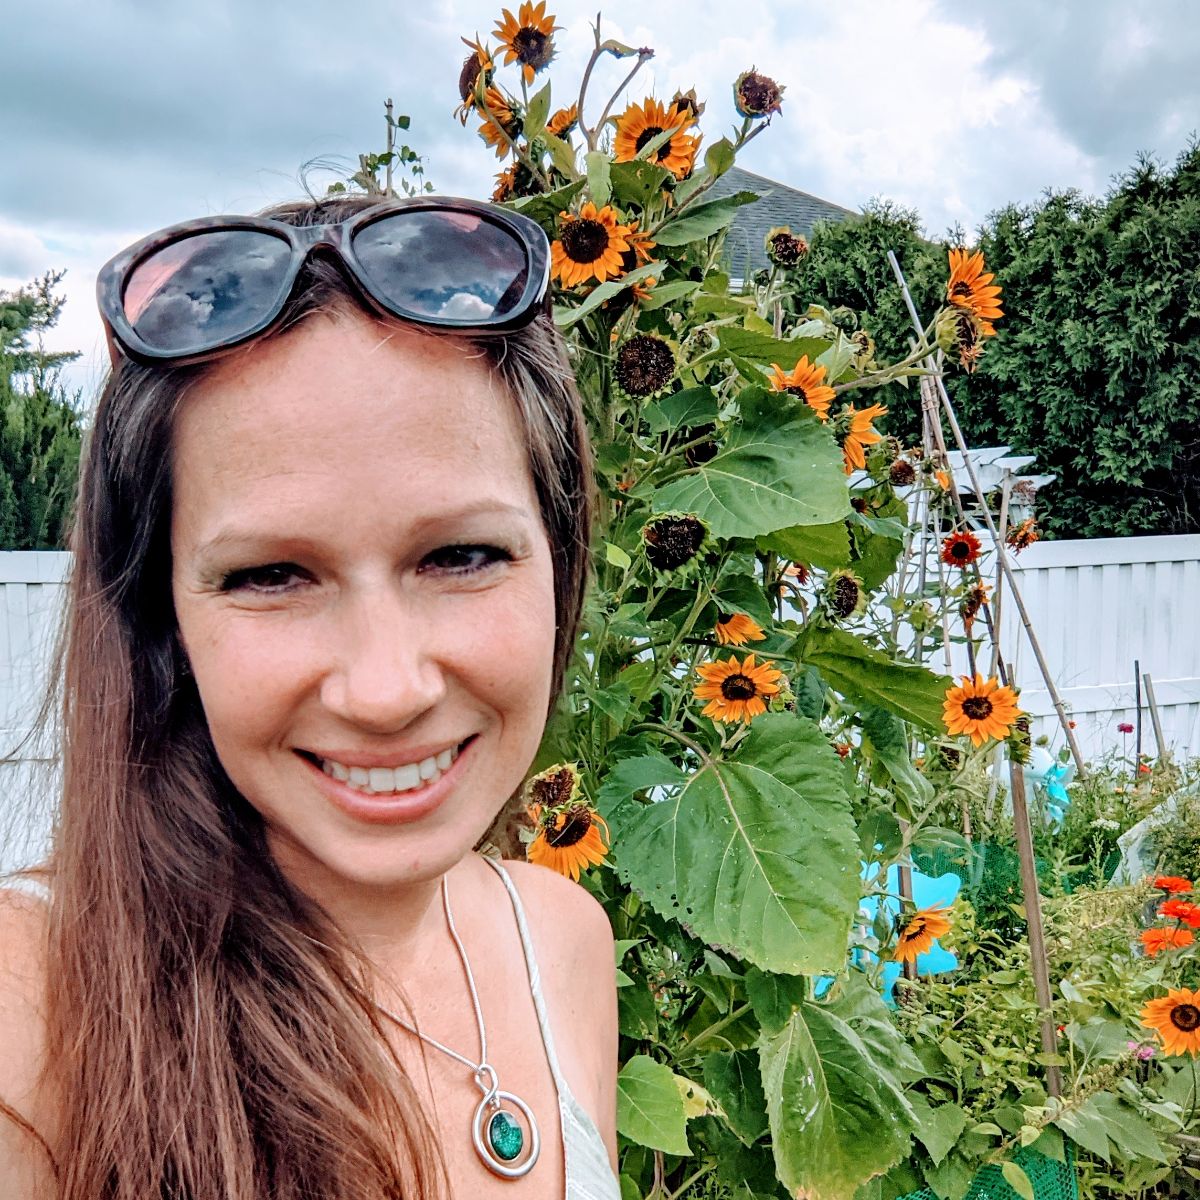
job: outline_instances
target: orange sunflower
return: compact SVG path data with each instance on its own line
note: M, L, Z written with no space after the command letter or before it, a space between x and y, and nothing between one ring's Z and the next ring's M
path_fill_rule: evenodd
M944 906L939 905L919 910L910 917L900 932L893 954L894 959L901 962L914 962L920 954L928 952L934 940L949 932L951 925Z
M567 288L592 280L603 282L622 273L622 255L630 249L628 240L629 226L619 222L617 212L609 205L597 210L594 202L586 202L577 216L564 212L559 238L551 246L552 274Z
M693 169L700 138L685 132L695 119L690 112L648 97L642 104L631 104L616 121L616 132L614 144L614 159L617 163L635 161L643 147L654 138L670 130L674 131L650 157L652 161L672 172L678 180L685 178Z
M1163 928L1151 928L1142 932L1139 936L1147 956L1154 956L1165 950L1182 948L1194 944L1195 934L1189 929Z
M941 560L949 565L964 569L977 560L981 551L981 544L978 537L970 530L954 531L942 541Z
M497 157L503 157L511 151L510 141L515 141L520 132L520 124L507 100L495 86L488 86L485 91L483 117L479 132L484 141L495 149Z
M1200 906L1192 902L1178 899L1170 899L1161 905L1158 910L1159 916L1166 919L1179 921L1193 929L1200 928Z
M950 734L968 734L976 748L989 738L1004 739L1022 711L1018 708L1016 695L1010 687L1000 685L994 676L985 681L977 674L973 679L964 675L960 686L954 686L947 690L943 710L943 720Z
M754 619L744 614L719 614L715 626L715 633L718 643L722 645L742 645L749 641L765 640L765 633Z
M1200 991L1179 988L1170 990L1167 995L1148 1002L1140 1013L1142 1025L1156 1030L1162 1039L1165 1051L1169 1055L1190 1054L1194 1059L1200 1051Z
M547 122L546 131L555 136L561 137L570 132L576 125L578 121L578 110L577 105L573 103L568 107L556 111Z
M554 24L554 16L545 12L545 0L540 0L537 4L526 2L521 4L516 18L507 8L502 10L503 20L498 23L493 33L499 39L505 52L505 66L515 61L521 63L525 84L531 83L536 73L546 67L554 57L553 32L560 27Z
M847 475L851 474L855 469L862 470L866 467L865 448L883 440L883 435L874 429L872 424L874 420L887 414L887 408L880 405L872 405L862 410L856 410L852 404L846 406L841 415L849 420L849 425L843 441L844 468Z
M751 652L740 664L735 656L728 659L700 665L696 672L704 681L694 687L694 698L709 701L703 710L703 715L724 723L739 721L748 722L767 710L766 700L779 693L782 672L767 663L755 665L755 655Z
M1174 876L1163 875L1155 877L1152 881L1153 886L1170 894L1189 893L1193 891L1193 883L1186 878Z
M828 419L830 404L835 394L833 388L823 383L826 373L825 366L811 363L806 355L802 355L791 372L786 372L777 364L772 364L772 375L769 382L770 391L785 392L803 399L823 421Z
M1014 553L1018 553L1040 539L1034 518L1029 517L1016 526L1010 529L1006 536L1006 543L1012 549Z
M578 770L574 764L558 763L534 776L527 789L530 802L527 809L537 833L525 852L529 860L578 881L582 869L603 862L607 852L608 829L604 821L581 794Z
M985 337L994 335L995 331L991 323L1003 315L999 305L1000 287L992 284L995 274L985 273L983 251L970 254L964 249L950 249L949 254L950 277L947 287L947 296L952 304L970 311L980 322L980 335Z

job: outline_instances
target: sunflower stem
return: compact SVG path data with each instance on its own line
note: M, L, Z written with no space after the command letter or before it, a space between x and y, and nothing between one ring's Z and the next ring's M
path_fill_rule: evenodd
M689 1040L689 1047L693 1047L707 1039L716 1035L751 1011L752 1005L746 1002L702 1031L697 1035Z
M677 1200L684 1195L691 1186L704 1176L714 1170L717 1164L715 1160L700 1167L687 1177L679 1187L668 1195L667 1200Z
M600 132L609 116L613 104L639 71L646 61L654 55L653 49L644 48L638 51L637 61L611 96L605 106L597 123L595 133Z
M544 172L540 164L536 163L529 154L521 150L517 143L494 115L488 105L485 93L481 99L480 104L488 119L494 125L509 148L510 152L524 164L546 192L552 191L548 176Z

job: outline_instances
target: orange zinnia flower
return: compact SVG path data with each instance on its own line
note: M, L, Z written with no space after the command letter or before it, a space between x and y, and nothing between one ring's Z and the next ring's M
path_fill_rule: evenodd
M614 141L614 160L619 163L636 160L640 151L650 141L669 130L674 131L658 149L650 155L650 160L670 171L679 179L686 177L693 169L700 138L684 132L695 121L690 111L649 98L639 104L631 104L616 121L616 133Z
M850 475L855 469L862 470L866 467L865 448L881 441L883 436L871 427L874 420L886 414L888 410L880 405L872 405L862 410L855 410L852 404L847 406L842 415L849 417L849 428L845 435L843 446L845 473Z
M493 31L505 50L505 65L517 61L521 63L523 75L526 85L533 81L535 73L546 67L554 56L552 33L559 27L554 24L555 17L545 13L545 0L539 0L538 4L522 3L516 17L507 9L502 10L503 18Z
M1166 919L1177 920L1193 929L1200 928L1200 905L1185 900L1171 899L1162 904L1158 910L1159 916Z
M751 652L740 664L735 657L697 666L697 673L703 681L694 687L695 698L709 701L702 714L720 722L748 722L767 710L766 700L779 693L782 672L767 663L755 665L755 655Z
M791 372L786 372L777 364L772 364L772 376L769 382L770 391L785 392L800 397L812 408L823 421L828 419L830 403L835 395L833 388L823 383L826 373L825 365L812 364L805 354L799 360Z
M719 615L715 625L715 633L718 643L722 645L742 645L749 641L764 640L766 635L754 619L744 614L736 613Z
M935 939L949 932L951 923L946 914L946 906L939 905L919 910L910 917L898 937L897 944L893 952L893 958L898 961L907 962L915 961L919 955L928 951Z
M992 284L994 274L984 272L984 257L981 250L970 255L965 249L950 249L949 254L950 277L947 287L947 296L951 303L972 312L980 321L980 334L985 337L994 335L995 331L991 323L1003 315L999 305L1000 287Z
M1182 877L1162 875L1154 878L1152 882L1154 887L1172 894L1193 892L1193 883L1189 880Z
M578 215L564 214L560 237L551 245L552 274L566 287L573 287L592 279L601 282L621 274L623 254L630 249L626 236L630 227L619 222L616 211L609 205L599 209L590 201L583 205Z
M944 703L943 720L950 734L967 734L977 748L988 738L1004 739L1022 711L1018 708L1016 694L1008 686L1000 686L996 677L991 677L985 682L977 673L973 680L964 675L960 686L948 688Z
M1166 949L1176 949L1192 945L1195 939L1193 932L1187 929L1167 928L1150 928L1138 935L1147 955L1154 956Z
M1165 1051L1169 1055L1189 1054L1194 1058L1200 1050L1200 991L1179 988L1170 990L1166 996L1148 1002L1141 1011L1142 1025L1156 1030L1162 1039Z

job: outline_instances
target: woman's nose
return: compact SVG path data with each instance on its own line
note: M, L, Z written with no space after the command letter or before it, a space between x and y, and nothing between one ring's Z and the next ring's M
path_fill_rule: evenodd
M350 723L383 733L401 730L438 704L447 692L444 671L434 647L433 630L404 598L390 589L381 589L345 605L330 668L322 682L321 697L326 709Z

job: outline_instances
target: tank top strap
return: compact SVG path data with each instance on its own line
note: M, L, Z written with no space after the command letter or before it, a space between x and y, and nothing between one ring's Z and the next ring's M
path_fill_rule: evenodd
M556 1087L561 1097L566 1086L557 1057L541 984L540 974L524 907L518 891L508 872L498 860L483 855L485 861L497 872L507 891L512 905L525 958L531 993L547 1058Z

